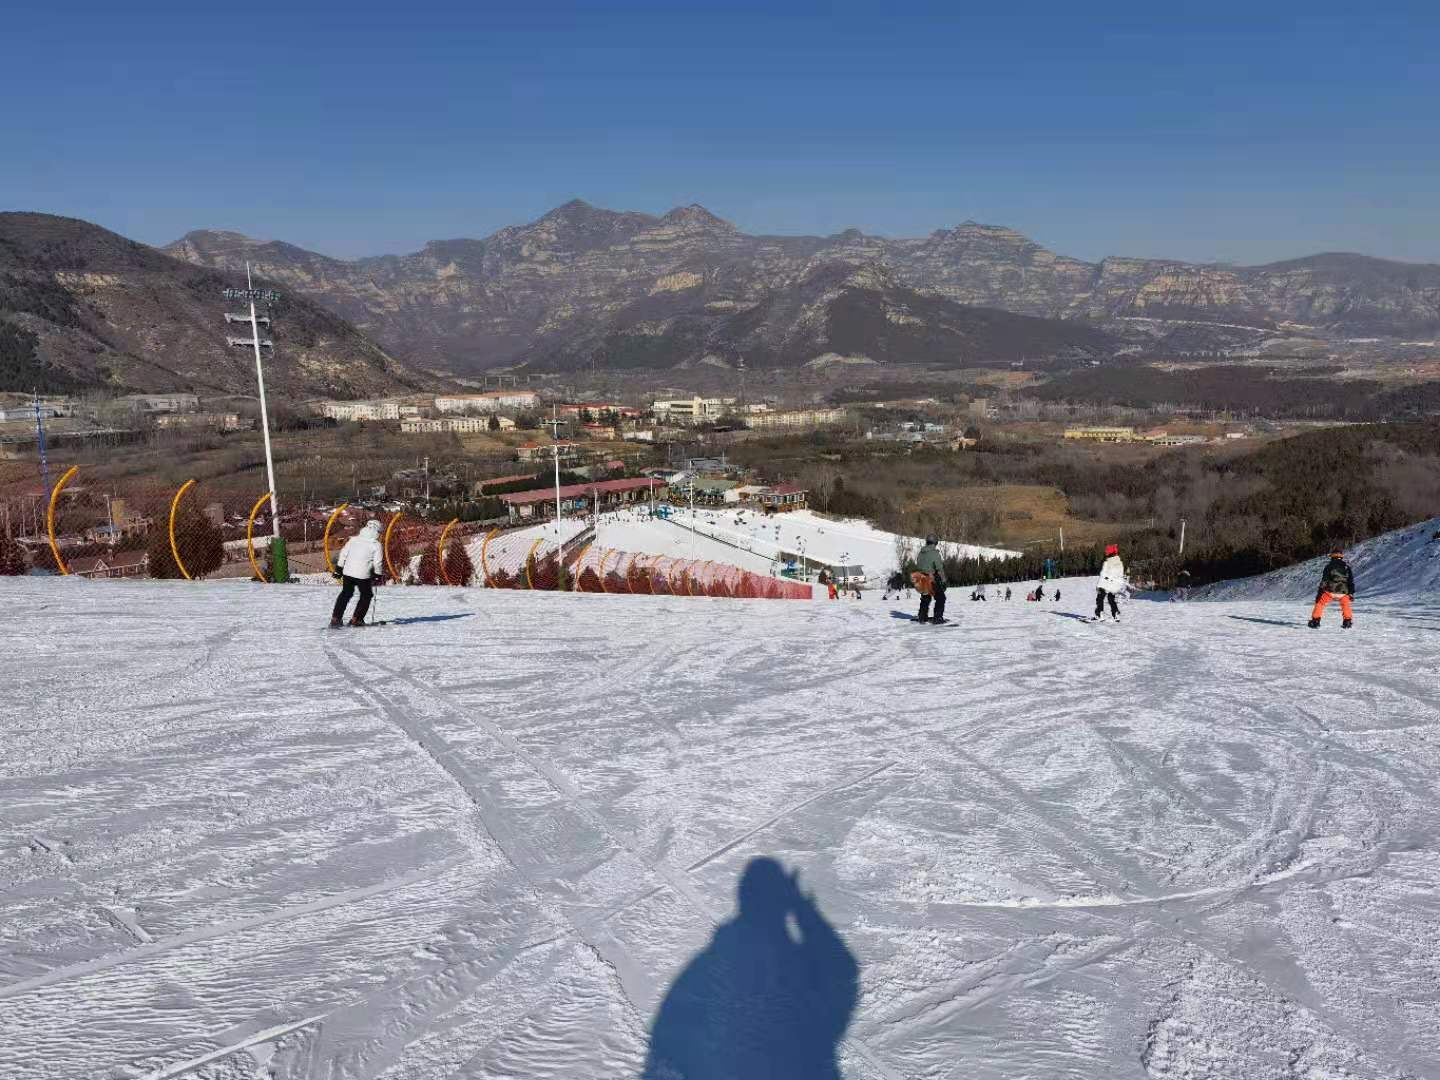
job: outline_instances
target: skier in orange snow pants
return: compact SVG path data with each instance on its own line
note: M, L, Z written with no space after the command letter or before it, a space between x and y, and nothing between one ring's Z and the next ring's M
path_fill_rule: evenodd
M1343 556L1343 552L1337 549L1332 551L1329 562L1324 569L1309 623L1310 628L1319 628L1325 607L1334 599L1339 598L1342 614L1342 628L1349 629L1353 624L1352 598L1356 590L1353 572Z
M1322 590L1313 608L1311 619L1318 623L1322 616L1324 610L1332 600L1339 600L1343 621L1349 624L1353 619L1353 612L1352 597L1348 594L1335 594Z

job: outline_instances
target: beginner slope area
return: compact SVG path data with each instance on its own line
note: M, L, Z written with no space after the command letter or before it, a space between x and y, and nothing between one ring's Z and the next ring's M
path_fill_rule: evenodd
M381 628L325 632L331 590L295 586L0 579L8 646L0 654L0 1076L40 1080L364 1080L817 1077L854 1079L1394 1077L1440 1076L1440 716L1436 705L1440 610L1433 597L1360 601L1356 630L1304 630L1305 602L1129 603L1119 625L1080 622L1092 596L1067 584L1064 605L950 602L957 627L917 627L878 602L779 602L405 588L379 590Z

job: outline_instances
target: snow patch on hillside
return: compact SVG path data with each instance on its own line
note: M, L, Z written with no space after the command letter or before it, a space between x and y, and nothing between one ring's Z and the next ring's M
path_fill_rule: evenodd
M1345 554L1354 571L1358 600L1389 598L1402 599L1416 597L1434 598L1440 590L1440 516L1410 527L1387 533L1356 545ZM1219 583L1194 590L1190 599L1214 601L1267 600L1312 600L1328 557L1324 556L1266 574Z

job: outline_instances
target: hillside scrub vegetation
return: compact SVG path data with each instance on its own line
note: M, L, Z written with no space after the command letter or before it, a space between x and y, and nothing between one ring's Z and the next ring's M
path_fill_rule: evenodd
M973 452L918 450L908 455L822 434L740 444L731 456L785 470L810 488L813 508L838 516L866 517L879 527L913 536L932 532L953 541L1002 546L1023 544L1027 521L1008 520L1009 493L1017 485L1057 488L1082 524L1062 554L1050 521L1020 561L955 565L956 580L966 584L1036 577L1046 558L1057 559L1065 573L1092 573L1105 540L1122 543L1131 572L1160 586L1173 585L1185 574L1194 584L1266 572L1440 513L1440 420L1324 428L1255 447L1207 446L1168 450L1081 447L1049 441L987 439ZM1187 534L1183 559L1179 550L1181 521Z

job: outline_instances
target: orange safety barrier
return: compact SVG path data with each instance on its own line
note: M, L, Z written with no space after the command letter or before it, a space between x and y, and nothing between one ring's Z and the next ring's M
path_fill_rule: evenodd
M667 555L627 552L587 543L574 557L563 557L563 547L552 535L536 539L530 531L503 533L493 529L481 546L481 566L487 587L523 589L533 591L569 591L637 595L703 596L766 599L809 599L811 586L777 579L731 565Z
M403 515L403 511L397 511L392 517L384 532L383 549L384 561L392 581L396 582L400 581L400 575L395 571L390 552L390 540L392 531Z
M253 528L256 517L262 507L271 497L271 493L266 491L253 506L248 518L246 536L247 553L253 571L257 579L263 583L268 581L256 558L253 543ZM329 564L328 548L326 554L326 560Z
M459 521L458 517L451 520L444 528L437 543L437 556L441 580L447 585L452 584L445 569L445 560L444 545L450 531Z
M337 572L330 553L330 538L333 525L343 511L348 508L348 503L341 503L331 514L327 520L323 536L323 550L325 562L329 572L333 577Z
M55 532L55 522L56 510L59 494L66 485L79 471L78 466L72 466L61 478L52 490L47 515L47 533L50 547L58 568L62 576L68 576L70 572L60 552Z
M176 566L187 581L193 579L184 564L179 553L175 530L175 519L181 497L197 482L192 478L178 489L171 503L169 518L169 538L171 550Z

